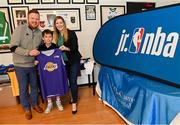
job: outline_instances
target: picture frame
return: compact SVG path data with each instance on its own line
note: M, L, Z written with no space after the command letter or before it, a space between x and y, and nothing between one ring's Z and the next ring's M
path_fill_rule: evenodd
M72 0L72 3L75 4L85 4L85 0Z
M55 4L55 0L41 0L41 4Z
M86 3L89 4L99 4L99 0L86 0Z
M70 0L57 0L57 3L60 4L70 4Z
M8 4L23 4L23 0L7 0Z
M85 8L86 20L96 20L96 6L94 5L85 5Z
M0 18L1 22L0 25L1 23L0 31L2 31L2 33L0 35L0 53L7 53L11 52L9 48L10 44L12 29L10 14L10 12L9 7L0 7Z
M127 5L127 14L141 12L146 10L150 10L155 8L156 4L157 3L151 2L127 2L126 5L127 3L126 7Z
M39 0L25 0L25 4L39 4L40 3Z
M39 8L36 9L39 11L40 15L40 24L39 28L42 30L47 29L49 29L53 31L54 20L56 16L62 16L64 19L66 23L68 29L69 28L71 30L77 31L81 31L81 23L80 12L80 8L46 8L48 9L44 8L37 9Z
M27 22L27 20L29 8L28 6L14 6L12 7L11 8L12 16L14 28L15 28L20 25L28 23Z
M125 6L117 5L101 5L100 7L101 21L101 26L107 21L117 16L125 14Z
M9 7L0 7L0 12L4 12L5 14L6 21L9 23L10 29L11 34L13 32L11 19L10 16L10 11Z

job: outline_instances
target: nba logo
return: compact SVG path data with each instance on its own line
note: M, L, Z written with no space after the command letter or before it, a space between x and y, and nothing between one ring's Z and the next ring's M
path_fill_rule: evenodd
M142 40L144 33L144 28L142 27L138 28L137 27L134 31L130 45L129 49L129 53L138 53L142 42Z

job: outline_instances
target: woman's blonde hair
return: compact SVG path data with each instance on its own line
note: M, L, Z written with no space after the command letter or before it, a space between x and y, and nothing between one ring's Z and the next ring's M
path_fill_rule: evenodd
M60 19L62 20L64 24L64 28L62 32L63 33L64 41L65 42L67 42L68 38L68 30L66 26L66 23L63 17L59 16L56 16L55 20L54 18L54 31L53 35L54 39L54 41L57 45L58 39L61 34L58 29L57 29L55 25L57 20Z

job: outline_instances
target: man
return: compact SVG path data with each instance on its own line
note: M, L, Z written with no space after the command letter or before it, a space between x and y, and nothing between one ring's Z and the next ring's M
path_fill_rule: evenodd
M25 118L29 120L32 119L31 104L33 108L33 109L39 113L40 113L44 112L42 108L38 106L38 89L37 76L36 69L34 65L34 61L35 57L39 54L39 52L36 48L40 45L42 35L40 29L38 29L39 24L40 20L40 16L38 11L33 9L28 12L28 24L22 25L21 25L15 29L12 36L11 43L11 51L13 54L13 58L14 66L17 78L19 85L20 101L24 109L25 113ZM28 88L30 85L30 95Z

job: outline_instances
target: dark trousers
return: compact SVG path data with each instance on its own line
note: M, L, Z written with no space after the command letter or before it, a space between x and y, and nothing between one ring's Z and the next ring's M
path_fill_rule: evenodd
M19 84L17 85L19 85L20 101L24 109L26 110L30 109L30 103L31 103L33 107L36 105L37 105L38 99L38 91L37 76L37 72L35 67L18 67L14 66L17 79ZM30 94L29 96L29 92L28 88L30 84ZM29 97L30 95L30 99ZM29 102L30 100L31 102Z
M80 70L80 61L78 61L72 64L70 64L66 62L66 66L67 72L68 77L70 86L72 99L72 103L76 103L78 98L78 92L77 77Z

